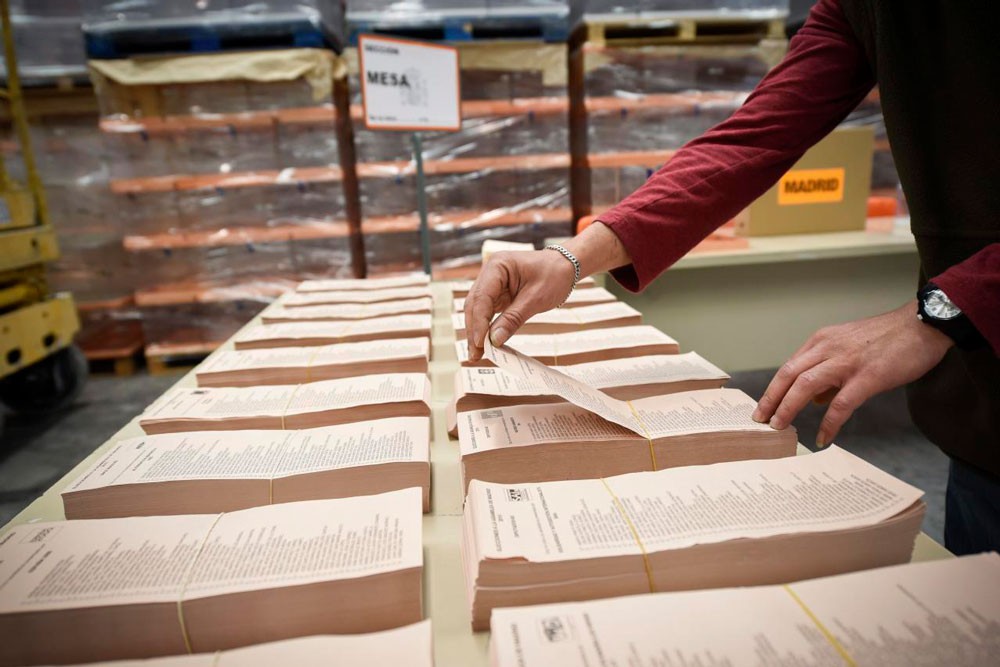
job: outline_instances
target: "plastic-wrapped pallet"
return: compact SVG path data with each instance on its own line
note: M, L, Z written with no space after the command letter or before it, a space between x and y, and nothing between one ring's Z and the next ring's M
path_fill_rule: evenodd
M332 89L342 65L333 53L317 49L296 49L91 62L103 118L101 125L111 170L111 190L118 197L119 215L125 224L124 248L141 270L133 283L148 345L165 353L173 345L211 344L223 340L267 301L300 279L349 275L351 265Z
M541 244L546 238L570 235L568 103L565 44L472 42L459 44L464 123L458 132L422 132L433 265L439 275L473 274L480 264L482 240L500 238ZM346 52L355 104L355 132L368 273L376 275L421 267L418 227L416 178L412 160L411 136L407 133L370 131L362 128L355 51Z
M285 239L249 241L221 237L189 246L163 239L158 244L146 237L126 237L125 243L136 266L143 267L134 283L138 290L163 289L172 294L179 284L197 280L200 291L224 291L234 298L239 297L241 285L246 285L248 293L256 295L267 285L275 286L269 293L272 297L303 279L350 277L349 251L345 230L341 236L289 241Z
M584 13L587 18L597 17L616 18L650 18L656 16L681 16L690 15L703 16L718 13L728 18L739 17L768 18L788 16L790 0L581 0L584 4Z
M706 44L702 43L635 45L585 43L574 57L582 59L587 120L588 158L591 168L591 194L593 210L599 212L615 204L634 190L678 148L730 116L768 71L784 54L787 44L784 40L763 39L751 44Z

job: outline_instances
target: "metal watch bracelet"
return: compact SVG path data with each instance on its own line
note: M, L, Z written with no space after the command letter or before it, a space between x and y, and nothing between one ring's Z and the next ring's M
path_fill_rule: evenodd
M581 277L581 267L579 262L575 255L564 247L557 244L550 244L545 246L545 249L556 251L572 264L574 271L574 280L566 297L562 302L559 307L561 307L568 301Z

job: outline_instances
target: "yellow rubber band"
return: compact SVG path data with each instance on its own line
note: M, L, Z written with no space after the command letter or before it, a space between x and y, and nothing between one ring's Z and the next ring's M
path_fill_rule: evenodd
M836 638L789 585L782 586L786 591L806 614L828 642L837 652L848 666L853 667L857 667L857 663L850 655L840 642Z
M192 577L198 561L207 544L211 534L219 521L225 513L220 513L216 517L208 529L189 567L182 584L177 603L177 610L179 625L185 647L188 654L194 654L192 643L187 628L183 610L184 595Z
M642 429L644 437L647 439L649 449L652 471L656 471L659 469L657 463L655 452L654 444L649 432L640 415L633 405L631 401L626 401L626 402L634 417Z
M280 424L280 430L286 430L286 415L297 392L301 388L302 384L297 384L294 388L290 395L288 400L280 416L281 423Z
M656 592L654 576L648 554L637 529L625 510L620 500L605 479L601 477L601 481L605 488L611 496L618 512L628 527L634 539L640 550L643 560L644 567L647 578L650 593Z
M316 358L322 350L331 346L327 345L328 346L317 346L308 358L306 362L306 372L305 383L313 382L312 381L311 371Z

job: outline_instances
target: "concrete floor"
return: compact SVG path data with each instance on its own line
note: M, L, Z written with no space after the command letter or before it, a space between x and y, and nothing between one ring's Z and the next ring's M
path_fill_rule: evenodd
M70 410L43 420L28 420L8 415L5 429L0 436L0 525L4 524L170 386L179 376L151 376L142 373L126 378L92 376L82 396ZM839 445L925 491L928 512L923 529L935 540L942 540L944 512L944 492L947 474L947 458L917 432L909 420L902 391L896 391L875 398L858 411L837 440ZM736 373L731 384L756 397L762 394L773 373L769 371ZM802 443L813 443L824 410L818 406L810 406L795 423Z

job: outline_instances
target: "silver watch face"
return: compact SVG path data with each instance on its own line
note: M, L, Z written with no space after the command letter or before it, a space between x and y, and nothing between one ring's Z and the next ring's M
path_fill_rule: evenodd
M963 312L939 289L933 289L927 295L924 302L925 311L931 316L940 320L949 320L959 316Z

